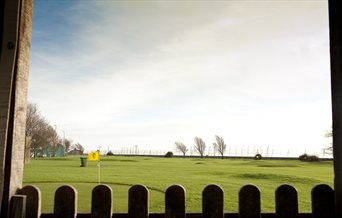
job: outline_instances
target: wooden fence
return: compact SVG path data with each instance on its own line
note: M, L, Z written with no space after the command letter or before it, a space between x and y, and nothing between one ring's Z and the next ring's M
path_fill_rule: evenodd
M165 192L165 213L149 213L149 190L143 185L134 185L129 190L128 209L128 213L112 213L112 207L113 203L112 190L108 185L98 185L92 191L91 213L77 213L77 190L71 186L65 185L58 188L55 193L54 205L54 209L53 213L41 213L41 197L40 190L34 186L26 186L17 192L19 193L13 197L11 203L10 217L13 218L51 218L111 218L192 218L310 218L334 218L334 192L330 186L323 184L315 186L312 190L312 213L299 213L297 192L294 187L285 184L278 187L275 191L275 213L261 213L260 191L259 188L253 185L246 185L241 188L239 192L239 208L237 213L224 213L224 192L220 186L212 184L205 187L202 193L202 213L186 213L185 189L179 185L171 185Z

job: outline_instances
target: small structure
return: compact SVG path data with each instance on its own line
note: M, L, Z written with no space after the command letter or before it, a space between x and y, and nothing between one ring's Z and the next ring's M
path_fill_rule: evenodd
M68 151L67 155L68 154L69 155L83 155L83 153L84 151L80 149L75 148L72 150Z
M31 152L31 156L34 157L65 157L67 153L66 152L65 146L61 144L59 144L55 147L48 146L44 148L37 148L32 150Z
M54 150L55 157L65 157L67 153L66 152L65 146L61 144L58 144L56 148Z

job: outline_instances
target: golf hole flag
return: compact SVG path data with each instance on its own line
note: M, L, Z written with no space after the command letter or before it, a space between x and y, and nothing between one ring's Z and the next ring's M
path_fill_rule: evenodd
M100 151L95 151L97 152L90 152L88 155L87 159L90 161L99 161L99 155L100 157L99 152Z

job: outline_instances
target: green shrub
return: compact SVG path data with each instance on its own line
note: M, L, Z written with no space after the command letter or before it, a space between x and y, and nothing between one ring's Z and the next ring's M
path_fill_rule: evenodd
M306 154L302 154L304 155L300 155L299 158L300 161L307 161L308 157L308 155Z
M106 155L109 156L113 156L115 154L111 151L108 151Z
M262 159L262 155L258 153L258 155L257 153L254 157L254 160L261 160Z
M172 158L173 156L173 152L169 151L163 156L167 158Z
M299 158L300 161L311 162L315 162L319 161L319 157L315 155L311 155L303 154L304 155L300 155Z

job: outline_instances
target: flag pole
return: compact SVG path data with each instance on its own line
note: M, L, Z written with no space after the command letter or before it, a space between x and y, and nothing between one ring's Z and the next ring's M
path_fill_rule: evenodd
M98 160L98 182L100 185L101 181L101 175L100 164L100 160Z
M98 182L100 185L101 181L101 172L100 165L101 167L100 160L100 148L102 147L99 147L98 154Z

